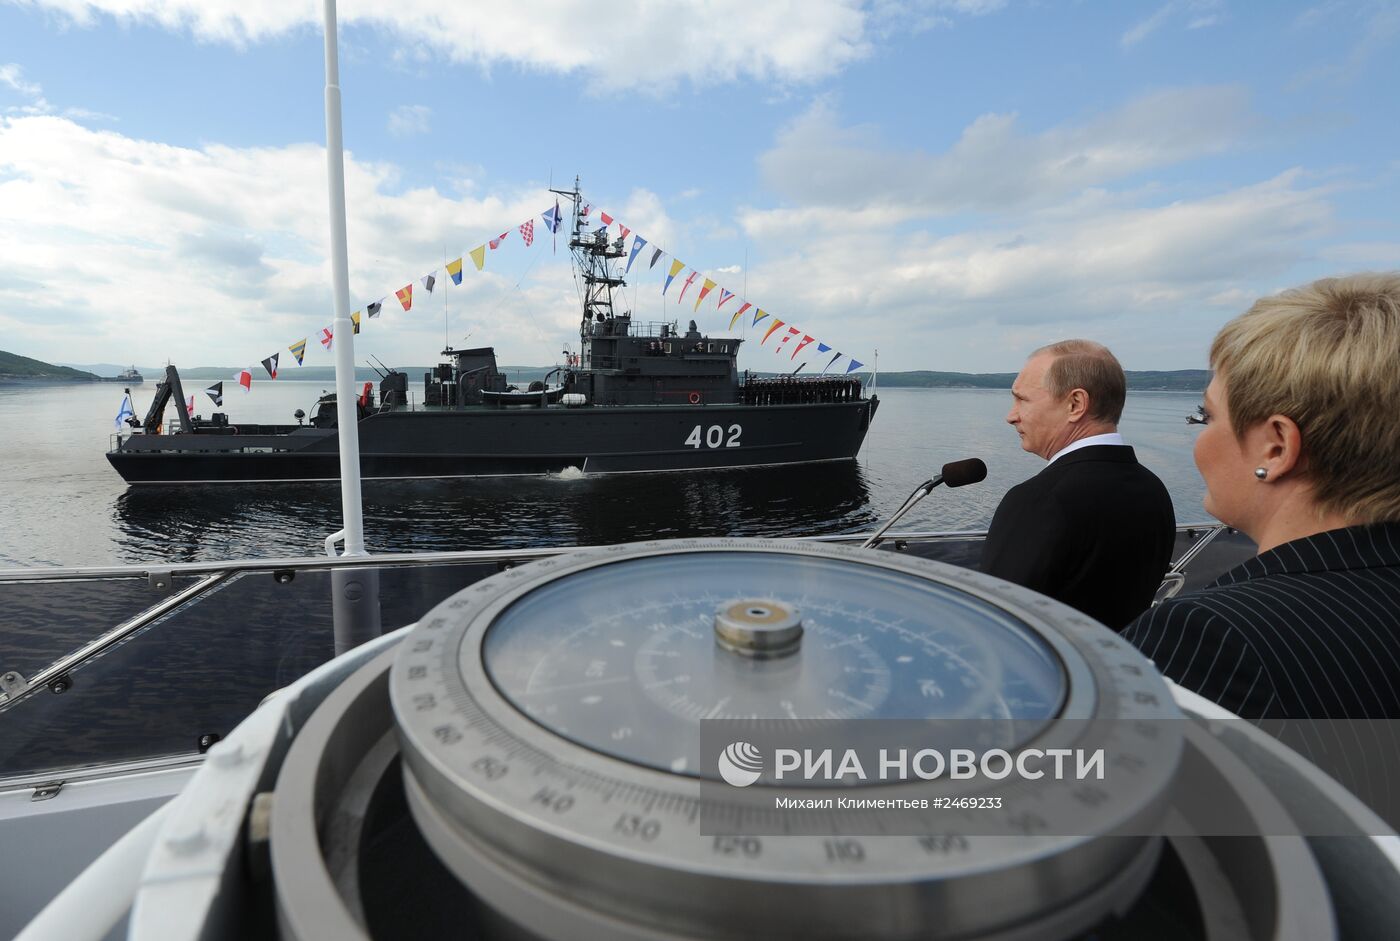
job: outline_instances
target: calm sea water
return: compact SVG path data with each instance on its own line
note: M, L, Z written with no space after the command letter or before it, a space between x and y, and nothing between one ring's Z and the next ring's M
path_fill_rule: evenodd
M602 543L687 536L791 536L871 529L896 508L911 489L949 461L974 456L984 458L990 471L985 483L953 491L938 489L905 518L900 529L984 529L1004 491L1043 467L1039 459L1020 451L1017 437L1003 419L1011 401L1008 391L880 389L881 407L856 464L777 469L567 478L530 478L364 483L365 538L371 551L419 551ZM104 459L122 394L116 384L0 385L0 564L25 566L321 555L325 536L341 527L338 484L309 484L128 487ZM1162 478L1173 496L1179 522L1204 520L1203 487L1190 458L1195 429L1183 422L1200 398L1186 393L1130 393L1121 429L1142 460ZM235 390L224 400L232 422L290 422L296 407L309 410L326 383L256 382L251 394ZM138 416L143 416L155 389L150 381L133 392ZM199 392L199 413L210 413L210 402Z

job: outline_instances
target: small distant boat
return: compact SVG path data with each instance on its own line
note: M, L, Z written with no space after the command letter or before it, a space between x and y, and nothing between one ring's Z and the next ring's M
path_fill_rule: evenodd
M128 385L137 384L142 384L144 381L144 376L133 366L123 371L114 377L103 376L97 377L97 381L116 383L123 383Z

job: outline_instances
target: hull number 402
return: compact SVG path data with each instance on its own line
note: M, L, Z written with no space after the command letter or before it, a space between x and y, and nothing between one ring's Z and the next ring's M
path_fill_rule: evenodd
M728 426L727 430L721 425L712 425L707 427L700 425L696 425L684 441L686 445L697 449L703 447L712 448L727 447L731 448L740 446L741 427L738 423Z

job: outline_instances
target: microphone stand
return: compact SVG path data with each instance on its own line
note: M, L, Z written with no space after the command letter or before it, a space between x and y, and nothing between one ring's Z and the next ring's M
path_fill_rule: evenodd
M883 540L884 534L910 510L942 482L944 478L944 474L938 474L933 478L919 485L885 524L864 542L859 547L863 549L877 547Z

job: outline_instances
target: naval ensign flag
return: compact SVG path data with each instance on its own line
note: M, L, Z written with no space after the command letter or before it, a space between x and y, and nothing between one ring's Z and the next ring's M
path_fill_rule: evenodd
M126 419L135 417L129 394L124 397L119 410L114 420L115 428L119 431L123 430L123 426Z

